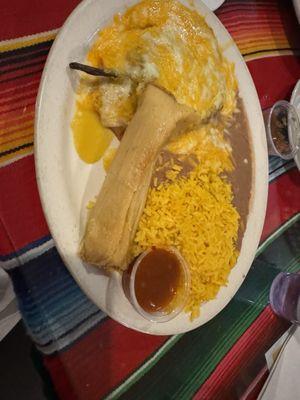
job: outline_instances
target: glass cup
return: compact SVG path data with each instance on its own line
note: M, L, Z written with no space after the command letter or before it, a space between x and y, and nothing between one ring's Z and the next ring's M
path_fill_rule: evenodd
M270 108L263 111L263 115L265 124L268 148L269 155L280 157L286 160L292 159L300 148L300 123L297 111L293 105L283 99L277 102Z
M272 283L269 297L271 306L273 310L277 315L286 319L291 322L300 324L300 273L294 273L280 272L276 277Z

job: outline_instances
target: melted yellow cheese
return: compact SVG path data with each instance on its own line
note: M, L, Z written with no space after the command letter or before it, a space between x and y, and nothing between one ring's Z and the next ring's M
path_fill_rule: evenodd
M77 105L77 109L72 122L73 137L76 150L80 158L87 163L94 163L101 158L108 147L113 137L112 131L103 127L100 120L98 113L91 108L82 108Z
M207 159L212 167L213 164L220 171L231 171L233 167L231 155L231 148L224 138L223 133L223 128L218 124L209 123L196 130L189 131L172 138L166 147L167 150L174 154L188 157L191 155L195 155L200 163L205 163Z
M235 101L237 88L233 67L222 55L213 32L206 23L204 18L195 11L183 6L180 2L173 0L145 0L128 9L125 14L115 16L113 23L105 28L100 32L99 37L89 53L88 58L93 65L114 69L126 74L140 82L153 82L173 94L179 103L187 105L197 110L203 118L207 118L216 111L222 109L226 115L231 113L236 105Z
M100 32L87 57L89 63L95 66L113 69L125 74L127 78L112 79L106 78L87 79L87 91L83 79L77 102L77 108L72 125L76 149L81 159L89 163L97 162L110 143L112 135L110 130L106 130L104 127L125 129L135 112L139 98L147 83L151 82L163 88L174 96L179 103L193 107L205 121L217 112L225 117L230 117L236 108L237 86L233 65L224 58L211 28L206 24L205 19L194 10L189 9L176 0L144 0L128 9L123 15L116 15L111 23ZM194 134L182 139L188 147L197 139ZM180 146L174 142L173 147Z

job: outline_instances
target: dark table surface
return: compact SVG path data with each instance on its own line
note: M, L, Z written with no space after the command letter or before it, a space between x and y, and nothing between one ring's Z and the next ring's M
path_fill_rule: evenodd
M42 360L39 354L33 345L31 340L27 334L22 321L20 321L14 328L0 343L0 396L1 400L41 400L58 399L50 385L48 375L42 364Z

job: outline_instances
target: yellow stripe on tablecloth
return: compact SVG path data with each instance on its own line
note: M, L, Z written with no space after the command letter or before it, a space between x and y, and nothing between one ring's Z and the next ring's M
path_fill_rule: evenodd
M260 59L270 57L283 56L300 55L300 50L294 51L287 49L289 50L266 50L259 53L255 53L249 54L244 55L244 59L246 62Z
M23 129L19 129L16 131L12 133L7 134L4 136L0 136L0 152L2 152L5 144L9 145L9 143L14 146L14 142L20 138L26 135L31 135L30 141L34 140L33 139L33 128L34 130L33 122L31 122L31 123L27 128Z
M34 112L32 109L32 111L22 114L16 116L12 118L5 121L6 122L8 126L2 127L0 125L0 137L3 133L12 132L10 131L19 129L30 122L34 119Z
M5 166L14 162L20 159L33 153L33 143L30 143L29 145L24 148L17 149L12 153L4 155L1 156L0 163L1 167Z
M34 110L31 104L26 112L26 103L24 106L24 111L18 115L18 112L10 111L8 106L2 106L3 109L0 124L0 164L5 165L11 160L20 158L20 156L32 153L33 143L33 130ZM0 41L0 52L7 52L54 40L59 29L54 29L54 30L43 32L36 34L13 39L10 40ZM18 103L18 99L22 96L22 92L19 91L20 88L12 88L3 89L1 100L1 105L7 101L10 101L16 98L16 102L11 106L15 108ZM32 85L37 84L37 80L35 77L32 81L21 85L24 89ZM32 93L35 98L34 91L37 89L30 89L27 94L29 95L28 102L30 99Z
M9 143L0 144L0 153L6 152L16 148L22 146L27 143L29 143L33 141L33 134L32 130L28 131L27 131L20 136L20 137L13 138L10 140L9 138Z
M250 46L240 47L240 50L243 56L245 56L249 54L257 54L257 58L261 58L259 56L259 53L263 53L273 51L273 52L278 51L283 51L287 50L291 52L292 54L294 51L294 50L289 48L289 46L285 46L283 43L282 45L277 47L273 46L254 46L256 45Z
M16 131L19 131L23 129L23 130L30 127L31 126L33 126L33 118L29 118L29 119L21 123L17 124L4 128L0 129L0 139L3 135L7 135ZM32 114L33 116L33 113Z
M0 146L1 148L0 152L1 158L1 164L6 164L7 162L8 161L20 156L21 155L25 155L31 153L32 153L33 147L33 138L31 133L30 135L26 135L24 138L16 140L12 143Z
M2 41L0 41L0 52L4 52L14 50L21 48L30 46L51 40L54 40L58 31L58 28L53 30L36 34L8 40Z

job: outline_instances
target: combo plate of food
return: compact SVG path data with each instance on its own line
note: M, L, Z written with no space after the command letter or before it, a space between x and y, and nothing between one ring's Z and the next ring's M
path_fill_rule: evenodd
M153 334L175 334L191 330L209 321L223 309L241 285L253 261L262 230L266 208L268 181L268 158L263 118L256 90L246 65L233 40L216 16L200 1L154 0L132 1L85 0L70 15L54 42L43 73L36 109L35 134L35 155L38 185L45 215L57 247L68 269L87 296L112 318L133 329ZM103 70L106 76L94 76L70 69L69 64L74 61Z

